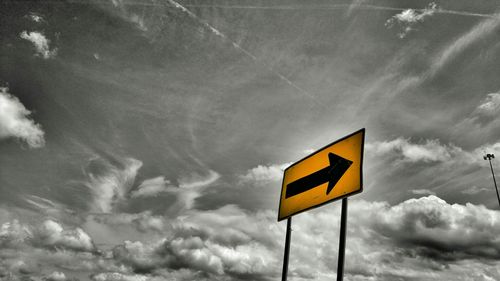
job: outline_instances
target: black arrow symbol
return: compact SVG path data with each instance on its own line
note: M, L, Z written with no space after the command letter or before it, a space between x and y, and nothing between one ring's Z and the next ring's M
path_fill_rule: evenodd
M299 194L314 188L327 182L329 183L326 192L327 196L328 195L353 162L337 155L332 153L328 154L330 165L324 168L309 175L299 179L287 185L286 190L285 199Z

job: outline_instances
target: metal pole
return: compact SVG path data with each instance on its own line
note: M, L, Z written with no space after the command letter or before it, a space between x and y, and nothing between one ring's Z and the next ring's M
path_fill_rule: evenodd
M492 166L491 159L492 158L488 158L491 170L494 183L496 191L497 197L499 204L500 206L500 197L499 192L498 190L496 181Z
M288 266L289 256L290 247L291 233L291 225L292 219L290 216L287 220L286 238L285 243L284 255L283 266L282 277L282 281L286 281L287 279Z
M344 263L345 248L346 232L347 215L348 209L348 199L343 197L342 202L341 220L340 227L339 252L338 258L337 277L337 281L343 281Z

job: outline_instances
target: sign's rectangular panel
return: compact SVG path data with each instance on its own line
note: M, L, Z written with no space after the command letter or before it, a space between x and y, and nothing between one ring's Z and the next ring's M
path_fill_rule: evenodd
M288 167L285 171L282 185L278 221L282 220L301 212L314 208L332 201L358 193L362 191L362 169L364 142L365 128L332 143Z

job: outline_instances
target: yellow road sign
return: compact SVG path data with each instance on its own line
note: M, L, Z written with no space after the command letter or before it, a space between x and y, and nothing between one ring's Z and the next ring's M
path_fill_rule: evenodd
M362 169L364 142L365 129L362 129L330 144L288 167L284 173L280 201L278 221L282 220L301 212L311 209L338 199L362 192Z

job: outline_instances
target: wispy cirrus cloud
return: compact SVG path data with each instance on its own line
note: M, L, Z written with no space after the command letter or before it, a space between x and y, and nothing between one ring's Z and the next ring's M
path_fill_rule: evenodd
M477 186L472 186L472 187L462 190L461 193L469 195L474 195L479 193L481 192L490 191L492 190L484 187L481 188Z
M448 64L478 41L494 34L494 31L497 30L500 25L500 17L496 15L494 16L483 20L479 22L469 30L446 46L433 58L432 63L426 76L433 76Z
M146 24L144 14L140 15L135 12L131 11L131 10L127 5L127 1L121 0L110 0L114 7L115 7L120 11L120 15L126 20L136 25L136 27L142 31L148 31L148 28Z
M220 178L220 174L213 170L209 170L205 173L192 173L186 176L182 176L177 180L179 185L174 185L168 180L167 180L162 176L145 180L135 189L130 192L130 196L133 198L156 196L160 194L165 193L176 196L176 202L168 208L177 212L185 211L192 208L196 199L201 196L202 192L208 187L214 183Z
M18 98L10 94L8 87L0 87L0 138L7 138L14 137L25 141L32 148L39 148L45 146L45 141L44 137L45 133L40 125L34 122L30 117L32 112L25 108L25 106L20 102Z
M417 195L436 195L436 193L434 191L426 189L415 189L411 190L411 193Z
M476 112L480 114L491 115L498 113L498 112L500 108L500 93L489 93L491 94L487 94L483 101L480 103L476 110Z
M94 159L92 164L100 166L97 172L91 171L87 173L89 179L85 184L89 189L93 196L93 201L90 208L95 212L106 213L110 213L117 204L126 198L126 196L134 184L136 176L143 163L135 158L128 158L123 160L120 167L107 162L103 159Z
M175 188L170 181L166 179L162 176L157 177L145 180L136 188L138 189L132 190L130 194L132 198L139 197L145 197L156 196L161 193L169 191L169 185L171 188Z

